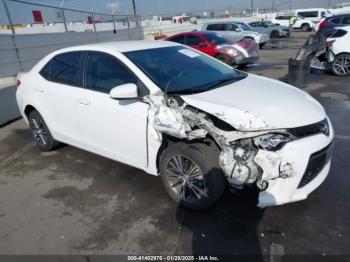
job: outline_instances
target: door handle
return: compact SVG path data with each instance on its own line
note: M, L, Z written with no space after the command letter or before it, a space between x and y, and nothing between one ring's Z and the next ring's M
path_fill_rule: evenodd
M42 87L35 87L35 91L42 93L45 91Z
M82 105L90 105L91 103L91 101L87 99L77 99L77 102Z

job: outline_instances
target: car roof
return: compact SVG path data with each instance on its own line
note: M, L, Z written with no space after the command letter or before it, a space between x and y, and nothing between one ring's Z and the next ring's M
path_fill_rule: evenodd
M216 24L224 24L235 23L239 23L236 21L213 21L215 22L211 22L205 23L205 25Z
M350 16L350 13L341 13L343 14L339 14L327 17L326 16L327 21L328 19L337 18L345 16Z
M98 43L83 45L76 46L65 48L60 50L60 52L76 51L83 50L102 50L109 51L107 50L113 51L122 52L120 53L141 50L159 48L165 47L178 46L179 44L172 42L165 41L149 40L134 40L132 41L117 41Z
M304 9L298 9L294 11L296 12L311 11L327 11L327 9L323 8L308 8Z

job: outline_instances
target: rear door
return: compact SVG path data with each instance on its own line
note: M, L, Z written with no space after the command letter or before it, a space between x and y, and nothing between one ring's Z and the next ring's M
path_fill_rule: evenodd
M120 61L115 57L106 53L100 52L88 52L85 65L84 76L84 88L77 98L78 115L79 125L86 149L110 158L136 167L143 168L147 167L147 141L146 137L147 131L147 118L149 105L136 99L117 100L110 98L109 93L111 89L122 84L133 83L139 86L139 95L143 96L147 94L144 86L134 74Z
M83 58L84 54L81 52L67 52L53 57L43 68L40 72L40 75L44 78L43 83L38 83L35 89L35 94L38 96L38 100L41 108L39 110L54 137L60 141L79 146L81 142L81 136L79 132L77 121L77 117L75 105L75 96L82 88L82 76Z

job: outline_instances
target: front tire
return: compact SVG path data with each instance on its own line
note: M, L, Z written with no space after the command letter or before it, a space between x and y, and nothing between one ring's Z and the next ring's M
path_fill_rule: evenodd
M209 208L214 202L220 198L225 188L226 181L218 162L219 153L208 145L198 143L194 144L188 144L180 142L168 147L162 154L160 161L160 174L163 185L173 200L183 207L195 210L201 210Z
M278 38L280 35L279 31L275 30L273 30L270 35L270 38Z
M41 150L42 151L47 152L45 151L50 151L57 147L60 143L54 139L51 134L43 118L38 111L34 110L33 111L29 113L28 119L29 123L29 127L33 137L35 139L36 143Z
M345 76L350 75L350 54L341 54L337 56L336 56L331 66L333 73L338 76Z

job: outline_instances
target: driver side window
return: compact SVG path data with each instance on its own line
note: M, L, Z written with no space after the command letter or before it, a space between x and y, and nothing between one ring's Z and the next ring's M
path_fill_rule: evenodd
M111 89L115 87L123 84L132 83L136 84L137 80L121 63L110 55L105 54L96 52L88 52L87 62L85 76L85 87L92 90L101 92L105 93L109 93Z
M235 31L240 28L236 25L234 24L228 24L228 30L231 31Z

